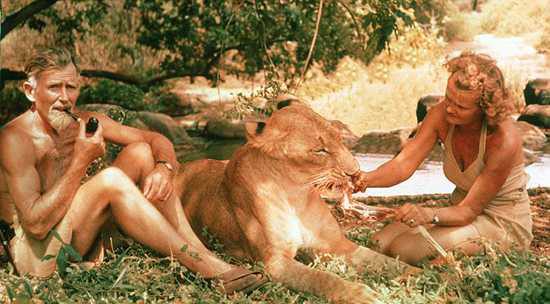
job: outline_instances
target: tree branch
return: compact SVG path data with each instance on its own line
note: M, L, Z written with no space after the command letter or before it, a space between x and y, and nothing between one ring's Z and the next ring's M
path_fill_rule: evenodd
M324 0L320 0L316 23L315 31L311 43L307 58L306 59L305 63L300 80L296 86L297 89L305 79L305 75L310 65L310 63L313 53L319 31L321 18L322 17Z
M152 86L162 82L168 79L191 76L204 76L210 80L211 76L203 73L175 72L164 73L144 80L137 77L109 71L97 70L82 70L80 74L85 77L92 78L105 78L137 86L147 91ZM0 89L2 88L5 81L12 81L23 80L27 78L25 73L21 71L15 71L4 68L0 70Z
M10 32L19 25L25 23L27 19L31 17L41 11L48 8L57 2L59 0L37 0L22 8L18 11L6 17L4 21L1 23L0 28L2 29L0 32L0 41Z

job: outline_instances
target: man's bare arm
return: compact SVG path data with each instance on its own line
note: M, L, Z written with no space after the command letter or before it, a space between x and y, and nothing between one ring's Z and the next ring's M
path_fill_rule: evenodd
M179 164L176 157L173 145L166 137L158 133L125 126L113 120L104 114L86 112L85 117L93 116L99 119L101 125L103 126L105 139L108 141L125 146L132 143L141 142L148 143L151 147L155 160L160 160L169 162L174 168L178 168Z
M49 232L65 215L85 173L86 168L89 163L90 153L81 148L77 149L75 144L75 155L66 171L52 187L43 193L39 174L35 166L37 162L33 143L27 134L15 128L8 127L0 132L0 165L5 174L10 193L14 201L20 223L25 230L33 237L39 239L45 238Z
M170 170L166 165L157 164L151 172L142 180L141 189L146 198L152 202L165 201L169 198L173 191L172 180L174 172L178 170L179 164L177 161L173 145L166 137L158 133L134 128L122 125L103 114L89 112L82 115L87 117L92 115L99 119L101 125L103 125L105 131L104 135L106 140L126 146L128 144L141 142L146 143L151 147L153 158L157 161L163 161L168 162L174 170Z

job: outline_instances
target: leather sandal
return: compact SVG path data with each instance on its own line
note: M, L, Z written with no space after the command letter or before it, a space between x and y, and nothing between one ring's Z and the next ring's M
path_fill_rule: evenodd
M217 289L221 292L228 294L232 294L238 292L248 293L259 287L268 281L268 277L261 272L257 271L252 271L241 267L237 267L230 270L221 274L216 277L221 283Z

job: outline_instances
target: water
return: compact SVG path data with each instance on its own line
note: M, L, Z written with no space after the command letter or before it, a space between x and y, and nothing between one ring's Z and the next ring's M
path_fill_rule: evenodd
M407 181L392 187L386 188L369 188L366 192L353 194L358 197L367 196L386 196L449 193L454 189L454 185L444 176L442 168L442 162L426 162L424 166L416 171ZM239 139L233 140L219 140L214 140L208 141L206 149L202 151L187 155L185 161L207 158L222 160L230 158L234 151L244 143L244 140ZM530 177L528 184L528 188L541 187L550 187L550 154L546 154L541 156L539 161L530 165L525 168ZM355 154L362 170L366 171L374 169L392 158L392 155L382 154Z
M437 193L449 193L453 191L454 185L444 176L441 162L427 162L423 167L415 172L409 179L402 183L392 187L386 188L371 188L362 193L357 193L353 196L361 197L362 196L384 196L407 195L432 194ZM540 157L540 161L532 164L524 168L530 177L528 184L528 188L539 187L550 187L550 153ZM391 159L392 155L370 154L356 154L362 170L373 170L385 162Z

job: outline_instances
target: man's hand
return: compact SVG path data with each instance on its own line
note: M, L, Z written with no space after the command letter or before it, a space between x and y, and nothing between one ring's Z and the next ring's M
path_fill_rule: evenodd
M428 208L419 207L419 206L407 203L396 210L395 215L395 220L400 221L405 224L412 228L417 226L426 224L431 223L433 216L433 211Z
M79 133L75 141L74 148L74 157L83 162L88 164L97 158L103 156L105 152L105 142L103 136L103 129L100 123L96 132L91 136L86 136L85 126L85 122L82 120L79 121L80 126Z
M367 173L364 171L360 171L360 172L353 176L352 175L352 180L354 187L354 193L357 192L364 192L366 189L368 185L367 184Z
M172 177L172 172L165 166L161 164L157 164L155 168L151 172L144 180L143 184L142 189L144 195L149 201L154 202L163 202L167 200L173 192Z

